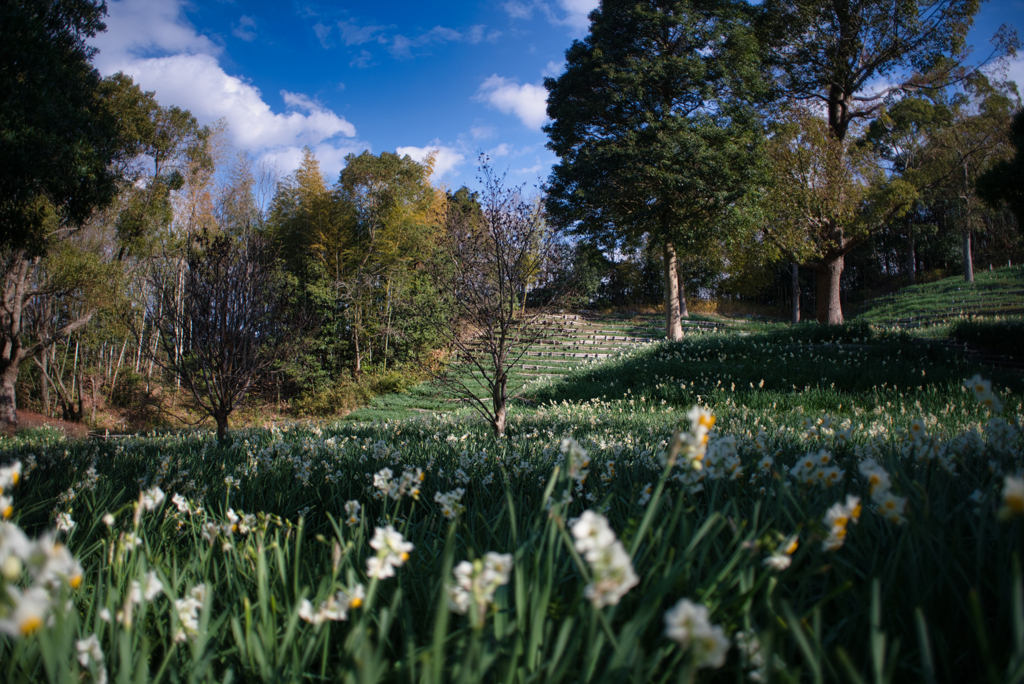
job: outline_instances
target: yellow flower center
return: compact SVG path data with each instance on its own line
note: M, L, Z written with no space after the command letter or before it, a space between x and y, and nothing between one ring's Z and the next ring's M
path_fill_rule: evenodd
M402 552L401 557L402 561L404 562L408 560L410 555L406 552Z
M791 555L797 550L798 546L798 540L795 539L786 547L785 552L787 555Z
M833 527L841 527L845 528L848 523L848 517L838 517L833 523Z
M43 621L41 617L37 616L30 616L19 626L19 630L22 636L28 636L38 629L43 625Z
M350 600L350 608L359 608L362 604L362 599L361 599L357 597Z
M13 505L9 505L3 509L2 513L3 519L10 519L13 514Z
M1005 496L1004 499L1006 504L1013 512L1018 513L1024 512L1024 493L1012 493Z
M851 517L856 520L861 516L862 505L858 503L851 512Z
M70 578L70 584L73 589L78 589L82 585L83 579L82 575L76 575Z
M700 425L709 429L714 426L716 420L715 416L711 415L702 415L699 420L699 425Z

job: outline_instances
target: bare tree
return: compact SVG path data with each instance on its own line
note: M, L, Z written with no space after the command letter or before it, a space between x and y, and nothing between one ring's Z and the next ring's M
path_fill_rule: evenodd
M149 301L147 315L157 330L158 347L145 349L154 363L173 374L202 410L216 421L218 440L227 440L228 418L255 384L269 376L293 339L297 339L295 321L289 320L284 289L269 249L261 236L248 232L237 235L222 233L212 236L205 231L189 239L180 269L172 262L165 268L158 268L151 271L150 282L154 295Z
M434 372L435 381L472 406L488 421L497 437L505 433L509 393L518 389L510 380L510 373L532 346L558 330L549 317L568 297L568 279L563 276L565 248L559 234L545 222L542 201L527 201L519 187L504 188L505 176L497 176L481 157L483 196L463 194L451 196L438 256L429 266L432 283L437 293L428 316L454 355L445 370Z

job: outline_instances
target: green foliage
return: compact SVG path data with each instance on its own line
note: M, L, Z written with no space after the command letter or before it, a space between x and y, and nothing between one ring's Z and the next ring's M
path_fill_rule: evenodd
M1024 224L1024 110L1018 110L1013 117L1010 134L1014 152L1011 158L999 161L979 176L976 182L976 188L979 195L984 201L994 208L1001 202L1006 202L1013 212L1019 226Z
M691 249L716 228L724 212L759 179L760 132L754 104L763 94L756 46L740 7L727 2L691 3L678 2L604 3L594 14L590 35L567 50L567 70L558 78L544 81L549 94L549 146L560 158L548 183L547 209L553 221L589 238L606 249L637 245L644 234Z

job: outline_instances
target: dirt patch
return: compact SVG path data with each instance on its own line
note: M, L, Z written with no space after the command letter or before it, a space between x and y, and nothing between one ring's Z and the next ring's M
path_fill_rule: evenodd
M85 424L70 422L48 417L42 414L18 409L18 431L46 427L51 427L60 430L67 438L76 439L83 439L87 437L89 430Z

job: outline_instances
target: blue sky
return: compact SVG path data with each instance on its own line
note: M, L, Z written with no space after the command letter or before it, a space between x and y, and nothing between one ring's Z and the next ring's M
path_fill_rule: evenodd
M233 146L274 162L284 174L296 168L304 144L314 148L330 183L336 181L346 153L397 151L421 158L430 148L437 152L435 180L453 187L475 184L477 153L486 151L499 171L508 171L510 182L534 184L547 176L554 157L545 147L543 77L561 71L566 47L587 33L587 15L598 0L510 0L502 2L423 2L398 1L322 3L258 1L110 0L106 32L92 41L100 50L95 62L104 75L123 70L164 104L189 108L204 124L226 117ZM984 4L971 37L979 55L987 53L987 40L1002 21L1024 28L1024 0L1000 0ZM1024 58L1011 64L1010 75L1024 86Z

